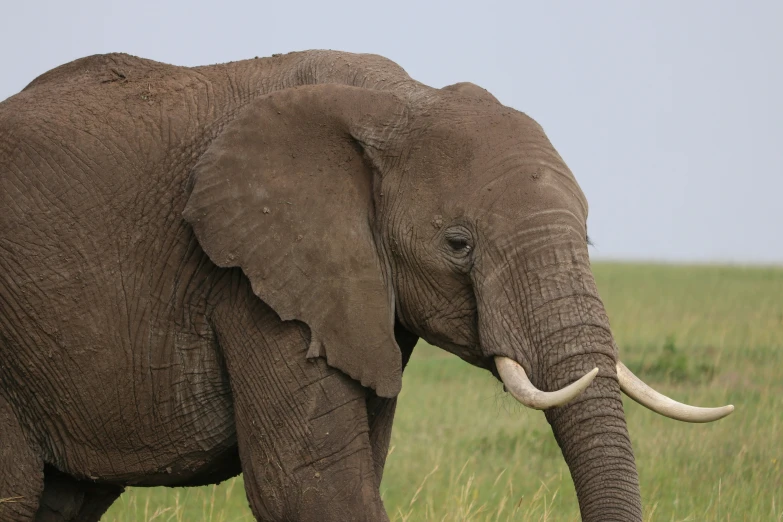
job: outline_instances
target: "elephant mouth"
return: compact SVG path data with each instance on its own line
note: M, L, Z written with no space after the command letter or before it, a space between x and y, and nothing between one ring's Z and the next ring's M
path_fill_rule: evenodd
M429 344L444 350L458 357L464 361L474 366L490 371L494 376L499 378L495 365L493 356L486 356L478 345L457 343L446 339L436 339L420 336Z

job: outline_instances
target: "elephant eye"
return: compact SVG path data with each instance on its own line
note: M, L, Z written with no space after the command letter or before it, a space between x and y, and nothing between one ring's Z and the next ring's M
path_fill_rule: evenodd
M473 249L472 240L472 235L469 229L463 225L456 225L446 230L443 236L445 250L451 255L447 256L453 261L458 261L461 266L462 262L470 259L470 255Z
M450 248L455 252L462 253L466 253L470 252L471 248L466 238L462 237L448 237L446 240Z

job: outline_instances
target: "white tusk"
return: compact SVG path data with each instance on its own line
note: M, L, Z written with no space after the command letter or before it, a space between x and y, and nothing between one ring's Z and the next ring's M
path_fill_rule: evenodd
M504 384L513 397L522 404L533 409L544 410L566 404L583 392L590 385L598 371L598 367L592 370L578 380L559 390L551 392L545 392L538 389L532 384L521 365L511 359L500 356L495 356L495 363L499 374Z
M616 367L621 390L633 400L651 410L664 416L685 422L700 423L710 422L723 418L734 411L734 405L712 408L695 407L675 401L661 394L649 386L631 372L623 363L618 361Z

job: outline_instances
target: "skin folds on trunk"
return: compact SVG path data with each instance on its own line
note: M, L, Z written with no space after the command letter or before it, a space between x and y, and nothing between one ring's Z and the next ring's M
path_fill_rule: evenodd
M641 520L641 507L638 477L631 444L626 425L618 382L612 377L597 378L581 396L565 406L548 410L546 416L570 470L577 494L583 521L609 520L628 521Z
M642 513L637 471L623 410L621 393L616 374L616 354L606 313L598 295L590 269L586 246L568 241L551 248L524 253L517 251L496 257L507 261L493 265L491 258L483 259L478 271L485 279L476 282L481 343L486 355L501 355L514 359L524 367L533 385L544 391L559 390L579 379L595 367L600 371L591 385L570 403L546 411L546 416L570 470L579 501L582 517L584 521L641 520Z

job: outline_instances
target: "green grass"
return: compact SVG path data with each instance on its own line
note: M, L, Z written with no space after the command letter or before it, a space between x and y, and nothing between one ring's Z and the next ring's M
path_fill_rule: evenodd
M648 381L673 398L708 407L732 403L738 408L731 416L714 424L690 425L660 417L627 400L625 406L640 476L646 520L682 521L727 520L783 520L783 269L625 264L596 264L594 270L624 362ZM524 409L507 397L493 377L435 348L420 344L406 372L382 489L385 504L393 521L435 521L578 520L578 508L569 473L542 413ZM148 520L227 521L251 519L240 478L219 486L188 489L130 489L109 511L103 520L122 522Z

